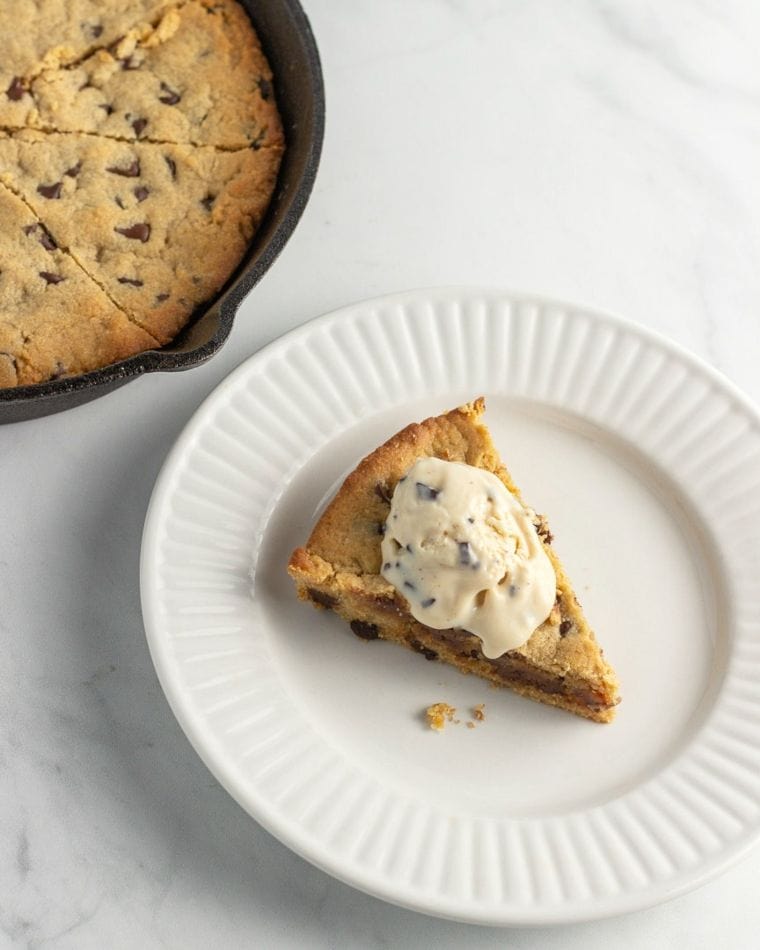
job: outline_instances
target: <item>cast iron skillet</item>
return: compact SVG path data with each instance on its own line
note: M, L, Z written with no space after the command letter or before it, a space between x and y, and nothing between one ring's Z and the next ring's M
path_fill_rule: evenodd
M275 92L285 131L286 149L271 206L237 270L217 297L201 306L178 338L160 350L146 352L84 375L23 387L0 389L0 424L40 417L79 405L105 394L147 372L185 370L206 361L217 352L229 336L239 304L269 268L290 237L304 209L316 175L322 145L325 109L323 82L319 56L311 28L298 0L239 0L249 13L273 70Z

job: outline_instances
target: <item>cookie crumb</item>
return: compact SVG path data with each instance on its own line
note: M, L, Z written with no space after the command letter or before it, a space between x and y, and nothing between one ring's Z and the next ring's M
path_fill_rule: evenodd
M466 723L466 727L469 729L473 729L475 728L475 724L473 721L469 720Z
M456 712L456 708L444 702L440 702L429 706L426 710L426 716L429 727L435 731L443 731L447 720L451 723Z
M485 721L485 703L480 703L475 705L473 709L473 716L475 720L480 721Z

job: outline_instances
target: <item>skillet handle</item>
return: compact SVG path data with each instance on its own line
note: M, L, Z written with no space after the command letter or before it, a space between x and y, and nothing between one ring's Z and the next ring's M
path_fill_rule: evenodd
M145 368L147 372L183 370L202 363L209 359L221 348L231 331L235 307L224 307L224 296L202 314L198 320L190 323L171 343L159 350L151 352Z

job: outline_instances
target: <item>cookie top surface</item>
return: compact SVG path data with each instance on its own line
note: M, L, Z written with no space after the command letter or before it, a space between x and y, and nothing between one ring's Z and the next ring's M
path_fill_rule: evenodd
M68 254L60 248L50 234L22 201L4 189L0 189L0 219L3 223L0 233L0 385L9 386L32 384L45 379L81 373L156 345L156 340L128 319L88 277Z
M82 372L171 340L199 306L219 291L240 261L271 200L283 149L283 134L274 97L272 75L247 14L235 0L56 0L39 0L33 5L0 0L0 30L8 39L0 67L0 221L8 232L22 210L49 240L67 273L36 318L44 312L50 338L56 324L69 342L66 359L35 360L6 334L0 345L0 387L47 379L65 372ZM95 343L93 335L99 323L92 320L78 338L68 326L92 311L111 314L106 337L119 320L132 348ZM7 287L0 299L0 320L6 328L19 325L21 303ZM34 273L17 261L13 288L34 286ZM2 249L6 258L21 247L8 239ZM66 301L71 313L53 307L53 298ZM79 338L82 357L73 356ZM83 305L68 297L76 292Z
M0 178L22 197L55 238L125 313L163 343L175 336L196 306L218 291L243 254L265 210L274 184L280 153L277 149L226 151L188 146L131 143L79 134L43 134L26 130L13 136L0 136Z
M28 90L30 81L44 70L68 66L87 56L95 49L109 46L138 24L150 24L173 4L173 0L66 0L37 0L33 3L21 3L5 0L0 5L0 34L3 38L3 49L0 61L0 122L7 123L17 117L23 118L28 110L30 97Z
M272 75L247 15L234 0L219 0L213 3L194 2L166 11L154 28L142 24L126 33L115 45L97 50L73 68L45 70L29 84L27 127L94 133L120 138L219 146L226 148L263 147L282 144L282 132L273 94Z

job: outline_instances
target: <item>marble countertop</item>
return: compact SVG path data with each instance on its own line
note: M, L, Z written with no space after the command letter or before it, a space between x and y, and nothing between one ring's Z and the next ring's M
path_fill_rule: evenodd
M0 948L382 948L593 948L750 947L760 931L760 850L693 894L624 918L554 930L502 932L430 919L360 894L301 861L255 824L213 779L178 728L157 682L144 640L138 590L138 558L142 523L153 483L168 449L199 403L239 362L284 331L341 304L399 289L444 284L468 284L534 291L611 310L663 332L711 362L760 402L760 67L760 6L738 0L582 0L517 3L495 0L305 0L323 56L328 106L326 143L315 192L295 236L264 280L243 305L229 344L211 363L187 373L144 378L94 403L59 416L0 428L0 640L4 668L0 684Z

